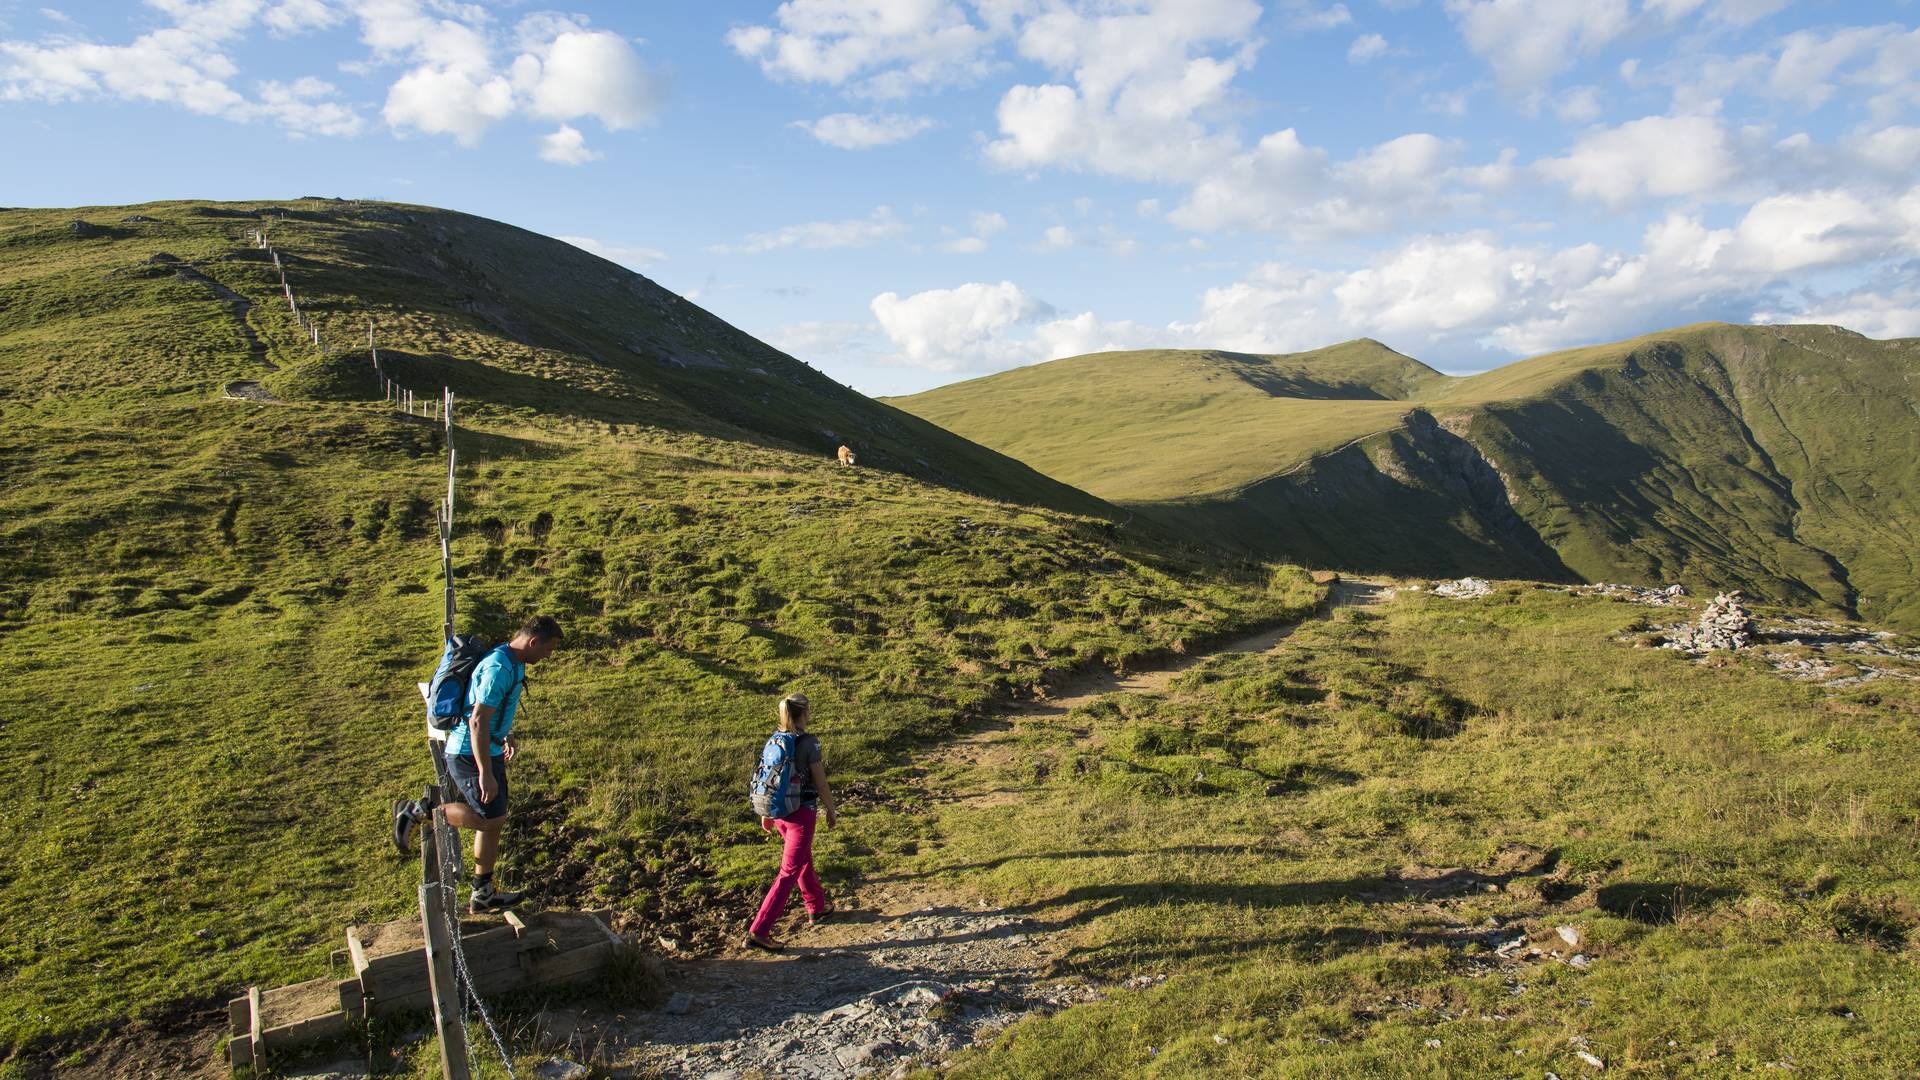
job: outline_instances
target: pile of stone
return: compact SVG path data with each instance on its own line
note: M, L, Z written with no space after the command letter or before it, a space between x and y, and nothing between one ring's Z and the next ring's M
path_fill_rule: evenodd
M1737 590L1715 597L1695 624L1684 624L1671 631L1665 647L1700 654L1715 650L1738 650L1747 648L1755 644L1757 628L1753 617L1744 605L1744 593Z
M1469 599L1485 597L1491 594L1492 590L1491 584L1486 580L1474 577L1466 577L1456 581L1435 583L1430 590L1436 595L1456 599Z
M1683 585L1676 584L1660 588L1649 588L1621 584L1597 583L1582 590L1588 595L1602 596L1607 598L1655 606L1674 607L1685 606L1689 593Z

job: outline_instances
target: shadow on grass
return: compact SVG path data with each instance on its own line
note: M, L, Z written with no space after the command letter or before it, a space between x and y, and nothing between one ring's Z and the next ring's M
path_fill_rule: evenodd
M1729 895L1728 890L1694 883L1674 882L1623 882L1604 886L1597 891L1596 903L1605 912L1645 923L1657 925L1675 922L1691 909L1710 904Z

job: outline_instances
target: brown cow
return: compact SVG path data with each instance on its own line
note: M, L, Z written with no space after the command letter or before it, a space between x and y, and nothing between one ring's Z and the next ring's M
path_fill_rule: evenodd
M853 451L847 445L842 445L838 448L837 455L839 463L844 466L853 466L857 464L856 457Z

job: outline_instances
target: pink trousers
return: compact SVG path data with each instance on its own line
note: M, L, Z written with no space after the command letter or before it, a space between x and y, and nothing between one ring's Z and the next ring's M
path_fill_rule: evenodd
M775 819L774 826L785 842L780 870L750 927L750 933L756 936L767 936L789 902L794 886L798 885L807 910L816 913L824 911L830 904L813 867L812 843L817 813L815 807L804 807L783 819Z

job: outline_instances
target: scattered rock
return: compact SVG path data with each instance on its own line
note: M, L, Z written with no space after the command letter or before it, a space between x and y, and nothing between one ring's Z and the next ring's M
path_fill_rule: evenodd
M1424 1044L1427 1049L1440 1049L1442 1046L1442 1040L1435 1038L1428 1038Z
M1488 581L1474 577L1466 577L1455 581L1435 583L1430 590L1436 595L1457 599L1481 598L1491 594L1492 588Z
M109 230L81 219L77 219L69 223L68 228L69 233L76 238L84 239L101 237L109 234Z
M136 214L122 218L123 223L150 223L158 220L146 215Z
M1606 1067L1604 1060L1589 1051L1579 1050L1575 1054L1582 1062L1597 1071L1603 1071Z
M684 992L673 992L662 1006L662 1011L669 1015L681 1016L689 1013L693 1010L694 1004L692 997Z
M1690 594L1683 585L1676 584L1660 588L1653 588L1611 583L1598 583L1576 590L1584 595L1596 596L1653 606L1672 607L1684 606Z
M1581 943L1581 936L1575 927L1562 925L1556 928L1556 933L1568 946L1578 948Z
M586 1066L561 1058L552 1058L536 1067L534 1075L542 1080L582 1080L589 1075L590 1070Z

